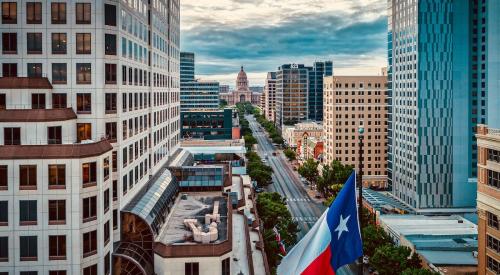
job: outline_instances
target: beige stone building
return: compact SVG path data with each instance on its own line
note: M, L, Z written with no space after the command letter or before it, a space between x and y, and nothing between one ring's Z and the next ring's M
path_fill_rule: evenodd
M491 274L500 274L500 233L499 227L500 205L500 129L489 129L484 125L478 125L477 131L478 161L478 183L477 187L478 191L477 196L478 222L478 275Z
M263 106L264 114L267 120L274 122L275 122L276 94L276 72L268 72L266 79L266 82L264 88L264 102Z
M226 101L230 106L234 105L238 103L249 102L256 106L260 105L260 97L262 93L256 92L251 91L249 87L249 83L246 72L245 73L244 69L242 65L240 72L238 74L236 81L236 90L225 93L219 93L220 99Z
M334 76L324 78L324 123L323 127L325 140L324 163L329 164L334 160L338 160L347 165L353 165L358 168L359 145L358 128L362 120L365 129L364 138L364 150L363 185L383 188L387 186L387 89L387 76Z
M285 141L288 146L295 149L297 154L298 158L303 160L307 159L304 153L304 145L307 145L309 139L313 138L318 140L322 140L323 134L323 125L319 123L313 122L301 122L303 123L298 123L293 126L284 126L283 131L283 137Z

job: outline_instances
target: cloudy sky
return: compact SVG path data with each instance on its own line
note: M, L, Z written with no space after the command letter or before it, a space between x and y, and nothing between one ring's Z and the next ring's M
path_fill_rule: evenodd
M334 60L334 73L340 75L359 74L378 75L381 67L386 66L386 31L387 27L386 10L386 0L212 0L181 0L181 50L196 52L196 73L199 78L219 81L224 84L234 85L235 79L241 65L245 66L251 85L262 85L267 71L272 71L282 64L291 63L303 63L309 65L316 60Z

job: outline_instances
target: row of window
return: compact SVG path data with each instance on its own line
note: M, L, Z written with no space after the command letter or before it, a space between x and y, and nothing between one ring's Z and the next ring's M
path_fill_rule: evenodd
M20 190L37 190L37 165L19 165L19 186ZM66 183L66 165L62 164L55 164L51 165L48 165L48 189L65 189ZM96 184L97 162L82 163L82 186L83 188L97 185ZM9 182L8 171L8 165L0 165L0 190L7 190ZM108 179L110 166L108 157L104 161L103 170L104 180ZM116 162L115 158L112 162Z
M38 236L19 236L20 260L23 261L38 261ZM49 260L66 260L67 254L66 235L50 235L48 245L49 250L48 253ZM94 249L93 254L97 254L97 231L94 231L83 234L84 247L83 248L85 256L85 250ZM8 251L9 253L9 246L8 237L0 237L0 262L6 262L9 258ZM111 262L110 253L108 252L104 258L104 274L110 274L111 268ZM90 266L83 269L83 275L97 275L97 264ZM49 275L65 275L68 273L64 270L54 270L49 271ZM20 275L34 275L38 274L37 271L21 271ZM0 272L0 275L4 275L4 272Z
M26 33L26 46L27 54L43 54L43 33ZM55 55L67 54L67 46L68 42L67 33L51 33L51 53ZM76 44L75 51L76 54L92 54L92 40L91 33L75 33L75 40ZM18 54L18 34L14 32L10 33L2 33L2 54ZM112 34L105 34L105 55L116 55L116 35Z
M26 2L26 24L42 24L44 12L42 2ZM51 23L59 25L62 24L67 24L67 4L62 2L55 2L50 5L51 12L50 10ZM18 3L14 2L2 2L2 24L18 24ZM91 24L91 3L75 3L75 24ZM105 25L112 26L116 26L117 17L116 14L116 6L107 4L104 5L105 17Z
M17 127L4 127L4 145L21 145L21 128ZM47 129L47 144L63 144L62 135L62 126L48 126ZM92 139L92 128L90 123L77 123L76 127L77 133L77 141L78 143L83 141ZM117 122L105 122L106 139L112 143L117 142ZM72 140L68 140L64 142L75 142Z

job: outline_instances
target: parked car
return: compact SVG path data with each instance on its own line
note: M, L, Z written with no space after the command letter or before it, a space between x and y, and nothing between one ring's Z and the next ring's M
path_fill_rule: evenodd
M264 192L264 189L259 187L260 188L256 188L255 191L256 193L260 193Z

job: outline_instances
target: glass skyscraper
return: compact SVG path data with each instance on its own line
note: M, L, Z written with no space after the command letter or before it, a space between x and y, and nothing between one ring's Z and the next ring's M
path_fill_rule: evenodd
M323 121L323 78L326 76L333 76L333 65L332 61L325 61L323 62L315 62L313 67L309 67L309 78L308 101L308 119L315 121Z
M474 134L477 123L487 123L497 127L500 119L499 107L499 27L498 20L500 5L498 1L477 0L473 1L445 0L441 1L423 0L389 0L388 60L389 94L389 160L388 173L393 194L402 201L416 209L462 207L475 207L475 195L477 171L477 151Z
M195 79L195 54L190 52L181 52L180 55L180 78L181 82L185 82L194 81Z

